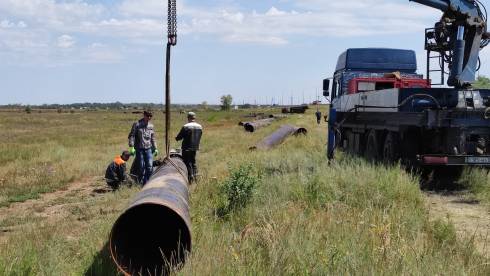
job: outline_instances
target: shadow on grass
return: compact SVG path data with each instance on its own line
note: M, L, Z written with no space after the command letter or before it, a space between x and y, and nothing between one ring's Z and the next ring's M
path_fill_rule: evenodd
M84 276L92 276L115 275L120 275L111 257L109 249L108 243L106 242L103 247L94 258L89 268L85 271Z
M421 189L426 191L445 192L452 192L461 191L465 189L458 181L461 176L463 169L458 167L459 168L445 167L435 167L433 168L420 168L421 173L420 178L420 185Z
M458 192L468 190L468 186L461 182L461 177L464 171L464 166L431 166L424 167L418 164L410 162L406 163L399 161L401 163L391 162L387 163L377 159L372 159L362 156L358 156L347 153L349 155L361 159L370 164L382 166L394 166L392 165L400 166L400 169L418 177L420 189L424 191L430 191L438 193L453 192Z

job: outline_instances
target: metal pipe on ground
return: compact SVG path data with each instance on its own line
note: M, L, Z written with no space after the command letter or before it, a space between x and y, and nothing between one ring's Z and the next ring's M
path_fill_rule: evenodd
M269 119L273 119L277 120L287 118L288 116L284 114L271 114L266 118L258 118L260 119L252 122L244 122L242 121L238 122L239 127L240 126L243 126L248 123L249 124L254 124L255 122L264 120ZM251 132L253 132L252 130Z
M243 125L245 130L249 132L253 132L260 128L270 125L275 119L276 118L266 118L268 119L255 120L257 121L249 122L245 122Z
M167 161L157 169L149 181L137 195L129 206L113 225L109 240L109 244L111 255L118 268L126 275L156 275L167 274L171 271L179 268L185 263L186 257L191 250L191 223L188 204L189 196L186 166L180 158L171 158L171 162Z
M268 118L283 119L288 117L288 115L284 114L272 114L268 116L270 117Z
M293 106L289 108L289 113L291 113L304 114L308 108L308 106L306 105L302 105L300 106Z
M266 137L254 146L249 149L254 150L258 149L263 150L268 150L282 143L285 139L291 135L295 135L302 134L306 135L307 131L305 128L288 125L283 125L276 131L269 136Z

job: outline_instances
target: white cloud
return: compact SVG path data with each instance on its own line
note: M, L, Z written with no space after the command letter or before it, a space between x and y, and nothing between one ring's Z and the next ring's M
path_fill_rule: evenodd
M294 8L288 10L275 6L262 11L244 10L235 5L235 1L218 1L225 4L218 6L193 6L178 0L179 34L197 37L211 36L226 43L245 43L278 46L294 42L297 37L363 37L371 35L420 33L438 19L441 12L413 3L384 0L351 0L335 1L313 0L294 0L288 1ZM149 45L159 45L165 40L166 22L166 2L159 0L125 0L115 5L92 4L84 0L0 0L0 18L12 18L0 20L0 53L23 52L27 55L34 53L54 39L55 46L64 49L78 49L70 54L86 53L90 50L82 48L102 38L112 40L112 48L117 49L119 45L135 45L140 48ZM20 49L14 49L13 45L21 45ZM45 55L53 54L48 51Z
M119 6L118 10L122 15L130 17L138 16L142 16L146 17L150 16L155 17L165 17L167 10L166 1L156 0L124 0Z
M16 25L8 20L3 20L1 21L0 22L0 28L5 28L3 29L12 28Z
M26 28L27 26L27 24L23 21L19 21L16 23L5 19L0 21L0 28L6 29L17 28L21 28L19 29Z
M21 28L26 28L27 26L27 24L23 21L19 21L17 24L18 27Z
M231 13L225 10L224 9L221 13L221 17L226 21L239 24L243 23L244 17L245 17L243 13L239 12L235 13Z
M276 45L283 45L288 44L288 41L280 37L267 36L267 37L260 36L246 35L242 35L234 34L236 35L231 35L223 37L223 41L234 43L248 43L255 44Z
M273 6L274 7L272 7L267 11L265 15L270 16L275 16L286 15L287 13L288 12L278 10L278 9Z
M76 41L74 37L64 34L66 35L59 36L57 40L57 47L67 49L67 48L71 48L75 45Z
M82 55L84 61L92 63L116 63L120 62L124 59L121 53L107 45L100 43L95 42L90 45L90 46L83 50Z
M81 0L63 1L63 2L52 0L2 0L0 3L0 12L36 21L40 23L56 26L62 23L72 23L76 24L79 20L90 18L96 18L101 15L105 10L104 6L99 4L90 4Z

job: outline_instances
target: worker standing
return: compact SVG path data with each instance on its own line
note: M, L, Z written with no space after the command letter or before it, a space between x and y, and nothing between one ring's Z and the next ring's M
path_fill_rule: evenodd
M196 154L199 149L199 146L202 135L202 126L196 122L196 114L193 112L189 112L187 116L188 123L183 126L175 139L178 141L182 140L182 156L187 168L188 172L188 178L191 183L195 181L198 171L196 161Z
M151 111L144 111L144 117L138 121L134 123L128 137L130 150L129 151L132 155L136 155L135 160L139 166L139 171L138 180L141 184L145 185L152 175L153 169L153 155L158 155L158 151L155 139L154 125L150 122L153 115Z
M315 114L316 115L317 123L318 124L322 123L321 122L321 116L322 114L318 109Z

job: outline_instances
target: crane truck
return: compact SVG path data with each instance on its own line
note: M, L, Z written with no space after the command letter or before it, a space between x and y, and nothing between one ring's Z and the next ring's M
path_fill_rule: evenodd
M485 8L479 0L413 0L414 2L437 9L443 12L442 18L433 27L425 30L425 49L427 53L427 77L417 74L417 64L415 52L411 50L375 48L355 48L347 50L339 56L333 78L323 79L324 96L332 98L329 114L328 139L327 154L329 159L334 158L336 149L341 149L351 154L362 156L369 160L391 162L399 160L406 165L427 168L462 168L466 166L483 166L490 167L490 90L472 88L477 72L480 66L479 53L488 43L490 35L487 31L487 17ZM440 73L441 81L433 84L430 76ZM447 85L443 85L447 74ZM438 63L435 69L432 68L434 63Z

